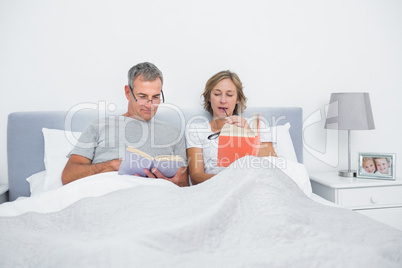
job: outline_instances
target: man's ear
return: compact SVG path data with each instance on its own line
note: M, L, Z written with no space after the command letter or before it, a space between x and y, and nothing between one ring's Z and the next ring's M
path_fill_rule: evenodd
M130 91L130 87L127 85L126 84L124 90L125 88L125 94L127 99L129 100L131 92Z

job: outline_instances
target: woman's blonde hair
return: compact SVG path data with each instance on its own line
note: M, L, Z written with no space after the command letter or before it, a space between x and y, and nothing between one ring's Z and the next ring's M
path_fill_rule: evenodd
M238 102L235 107L233 114L237 115L243 112L246 108L246 103L247 99L243 92L243 86L241 81L237 74L227 70L225 71L221 71L216 74L209 79L206 84L204 91L202 95L204 99L204 109L213 115L213 112L210 100L211 93L213 89L218 83L224 79L229 79L233 82L236 87L237 95L237 100Z

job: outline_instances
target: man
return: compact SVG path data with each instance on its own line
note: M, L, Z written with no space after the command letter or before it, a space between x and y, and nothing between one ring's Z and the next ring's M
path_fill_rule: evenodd
M133 66L128 73L128 83L125 87L125 94L128 101L128 108L126 113L116 118L110 118L103 120L97 120L89 124L81 135L76 146L72 151L69 159L62 173L62 181L64 185L81 178L100 173L119 170L126 146L131 146L153 156L170 154L179 155L186 160L184 136L178 139L180 134L179 130L168 124L157 120L153 118L157 111L159 104L164 101L162 88L163 82L163 76L160 70L151 63L145 62ZM156 169L144 169L144 173L149 177L167 179L180 186L189 186L187 167L181 167L173 178L166 178Z

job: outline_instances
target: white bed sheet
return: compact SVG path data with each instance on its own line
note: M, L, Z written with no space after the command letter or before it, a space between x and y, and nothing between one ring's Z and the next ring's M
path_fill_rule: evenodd
M118 175L117 171L98 174L81 179L54 190L43 192L30 197L23 197L11 202L4 203L0 205L0 216L17 216L29 212L47 213L59 211L80 200L87 197L95 197L107 194L118 190L147 185L149 186L168 187L178 187L171 182L161 179L156 179L125 175ZM336 204L332 203L313 193L310 196L311 199L319 203L330 206L336 206Z
M53 191L37 195L31 199L16 201L12 206L14 210L19 203L23 211L29 202L36 208L40 207L45 211L51 210L54 204L58 211L47 213L24 213L18 216L0 217L0 267L18 266L49 267L253 267L402 267L402 232L373 220L350 210L322 205L309 199L293 181L278 169L255 168L251 170L229 168L213 178L196 186L180 188L168 181L121 176L110 173L89 177ZM11 208L4 205L1 212Z
M313 201L302 192L296 183L277 168L263 168L243 169L229 168L207 181L196 186L180 188L168 181L156 179L148 179L117 175L113 173L100 174L83 179L58 189L0 206L2 215L22 214L18 216L0 216L0 266L67 267L281 267L402 267L402 232L373 220L350 210L322 205ZM25 212L34 210L48 213Z
M57 189L48 191L42 191L28 198L24 197L18 199L13 202L4 203L0 205L0 216L17 216L29 212L49 213L58 211L86 197L95 197L107 194L117 190L125 189L140 186L149 185L165 187L177 187L169 181L161 179L146 178L129 175L118 175L117 172L108 172L94 175L75 181ZM246 157L236 162L244 161L240 164L236 165L236 163L232 164L231 168L241 167L242 170L246 164L252 173L253 166L267 168L277 167L294 181L305 194L313 200L320 203L328 205L334 205L334 204L312 193L311 185L308 173L304 165L291 161L284 162L283 159L272 157L259 158L255 157ZM40 175L43 176L44 171L31 175L30 179Z
M75 181L57 189L44 192L35 195L28 198L20 198L12 202L4 203L0 205L0 216L17 216L29 212L49 213L59 211L80 200L87 197L95 197L107 194L118 190L130 188L142 185L149 185L165 187L177 187L172 183L166 180L158 179L144 178L135 176L123 175L118 175L117 171L98 174Z

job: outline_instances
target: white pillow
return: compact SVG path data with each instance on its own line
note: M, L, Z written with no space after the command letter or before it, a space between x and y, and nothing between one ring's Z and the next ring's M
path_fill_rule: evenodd
M58 188L62 186L61 176L64 168L68 160L67 156L70 153L74 146L67 138L66 133L72 133L77 140L82 132L66 132L63 130L42 128L44 139L45 147L44 152L44 162L46 171L46 175L44 183L44 191L46 191Z
M39 172L32 175L25 180L30 184L30 188L31 196L44 192L44 185L46 173L46 170Z
M289 130L291 126L289 122L284 125L280 126L276 126L269 128L271 129L273 146L278 157L282 157L294 162L298 162L293 143L290 135Z

